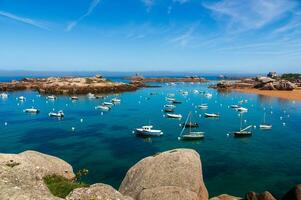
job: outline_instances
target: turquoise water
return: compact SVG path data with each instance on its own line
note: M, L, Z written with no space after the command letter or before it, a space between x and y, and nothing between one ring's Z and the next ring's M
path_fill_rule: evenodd
M85 181L92 183L99 182L110 184L117 188L121 182L128 168L144 157L163 151L175 148L193 148L201 154L205 182L211 196L225 193L242 196L248 191L252 190L258 192L266 190L270 191L278 197L294 185L301 182L301 123L301 103L248 94L235 93L218 93L214 90L208 89L207 84L179 84L175 86L164 85L160 88L149 88L141 89L135 92L122 93L119 97L122 101L120 105L116 105L108 112L102 112L93 108L104 100L97 99L91 100L83 96L77 102L73 102L67 97L60 97L55 101L47 101L45 97L29 91L19 92L11 92L7 100L0 100L0 152L9 153L16 153L30 149L57 156L69 162L76 170L84 168L90 169ZM186 117L189 111L193 112L194 120L200 124L200 130L205 132L205 140L196 142L184 142L177 139L181 131L179 124L184 121L185 117L180 121L165 118L162 111L167 93L175 93L177 99L184 103L177 105L176 112ZM250 124L258 126L263 119L264 107L267 113L266 120L273 125L273 130L263 131L257 128L253 129L253 136L249 138L235 138L227 136L228 132L239 129L240 118L235 110L228 108L230 104L234 104L243 99L249 100L243 106L249 108L249 112L244 114L245 126ZM165 136L146 139L135 137L132 132L135 128L150 123L159 129L163 130ZM209 108L206 112L219 112L221 115L220 119L206 119L201 115L205 112L194 107L202 103L208 103ZM66 117L62 120L48 118L48 113L53 110L64 110ZM25 114L22 109L34 106L42 111L38 115ZM208 91L213 94L212 98L208 99L201 95L192 93L193 89ZM22 95L28 98L24 103L17 102L16 98ZM188 90L190 95L184 96L178 90ZM106 101L110 100L114 96L107 96ZM156 95L149 94L156 91Z

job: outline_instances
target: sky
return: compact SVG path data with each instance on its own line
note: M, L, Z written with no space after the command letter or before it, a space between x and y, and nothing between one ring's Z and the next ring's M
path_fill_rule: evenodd
M114 71L159 71L163 70L172 71L223 72L251 73L274 71L281 72L301 72L301 0L25 0L0 0L0 70L77 71L95 70Z

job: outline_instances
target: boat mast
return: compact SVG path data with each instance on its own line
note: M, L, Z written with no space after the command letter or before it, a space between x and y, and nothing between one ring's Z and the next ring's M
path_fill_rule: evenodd
M181 137L185 129L187 123L190 115L191 113L190 111L186 120L182 130L180 134Z

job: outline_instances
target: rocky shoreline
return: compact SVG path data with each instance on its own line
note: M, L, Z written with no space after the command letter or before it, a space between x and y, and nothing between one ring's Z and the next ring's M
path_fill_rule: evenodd
M94 77L60 77L38 78L25 78L19 81L15 81L4 83L0 83L0 91L11 91L32 90L37 91L42 94L65 95L82 95L90 93L99 94L106 93L121 92L134 91L140 88L145 86L143 83L139 82L124 83L120 82L113 82L104 78L100 76L96 76Z
M269 72L266 76L262 76L246 78L243 78L235 80L223 80L219 81L216 85L211 86L212 88L220 90L244 89L251 89L266 90L291 91L299 87L300 87L299 79L286 78L290 74L285 74L281 76L279 76L274 72Z
M127 79L132 81L136 81L146 83L156 82L165 83L182 82L186 82L201 83L210 82L206 79L201 77L194 76L184 77L148 77L138 76L139 75L135 76L129 77Z
M43 180L44 176L55 175L60 176L72 181L75 177L72 167L67 163L59 158L33 151L26 151L19 154L0 154L0 200L60 200L64 199L69 200L209 200L209 195L202 176L202 166L200 156L196 151L189 149L175 149L144 158L129 169L120 186L118 191L108 185L100 183L94 184L87 187L79 188L73 190L64 198L57 197L52 194ZM236 200L240 199L253 200L275 200L271 193L266 191L258 194L254 192L247 192L244 198L223 194L219 196L210 198L210 200ZM301 200L301 184L294 187L283 196L282 200Z

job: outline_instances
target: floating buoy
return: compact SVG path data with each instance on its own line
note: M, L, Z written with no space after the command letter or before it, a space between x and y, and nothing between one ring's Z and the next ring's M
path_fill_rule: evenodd
M253 129L256 129L256 125L252 126L255 128Z
M280 119L281 120L284 118L281 116Z
M101 112L101 115L103 115L103 112Z
M271 111L271 114L273 114L273 111Z
M6 126L9 124L6 122L3 124Z
M72 127L72 131L75 131L75 127Z
M286 123L285 122L281 123L284 125L282 126L286 126Z
M248 122L246 121L248 120L244 120L244 123Z
M227 134L228 138L230 135L228 132Z
M68 107L68 104L66 104L66 107Z
M54 111L55 111L55 108L51 109Z
M81 124L83 121L82 117L80 120Z

